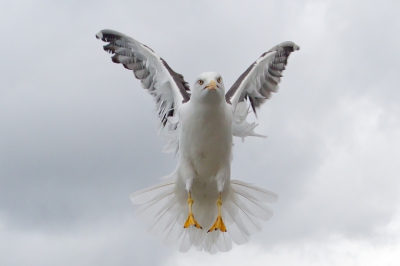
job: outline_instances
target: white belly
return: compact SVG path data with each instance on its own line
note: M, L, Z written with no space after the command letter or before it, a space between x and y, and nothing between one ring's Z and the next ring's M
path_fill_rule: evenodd
M230 162L232 146L232 115L226 105L214 107L206 106L199 108L188 103L185 110L184 115L180 120L180 129L179 154L179 164L186 168L191 168L193 171L193 178L207 179L217 175L222 168L230 167Z

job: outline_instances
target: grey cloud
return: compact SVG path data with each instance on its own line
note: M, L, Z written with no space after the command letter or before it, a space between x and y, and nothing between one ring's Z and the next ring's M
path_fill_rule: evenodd
M7 22L0 26L6 39L1 43L0 66L1 85L0 90L0 234L22 248L3 249L12 265L27 265L25 260L17 260L19 252L33 259L35 265L49 265L58 259L68 264L108 265L107 255L124 265L135 261L159 263L176 249L163 246L158 239L144 233L146 227L133 218L134 208L127 197L131 192L159 182L158 178L171 172L175 166L174 156L162 154L163 141L158 137L152 99L140 86L131 73L119 65L113 64L94 36L100 29L109 28L123 32L150 46L190 83L202 72L211 70L220 72L228 86L262 53L281 41L292 40L302 48L291 56L279 91L258 114L259 132L268 135L267 139L247 139L243 145L238 139L234 146L233 178L251 182L278 193L281 197L272 207L276 214L251 241L269 246L311 239L329 242L329 236L339 233L350 240L362 237L373 242L380 228L385 228L397 212L398 203L395 159L398 155L399 108L398 76L400 57L396 50L399 45L399 23L396 13L397 1L386 1L381 4L353 1L347 2L247 1L243 4L177 1L172 3L129 2L97 3L67 3L38 1L23 4L9 2L0 14ZM54 243L54 257L40 252L41 258L21 249L33 246L48 248ZM89 255L84 256L68 242L68 234L77 243L85 243ZM368 115L377 122L371 124Z

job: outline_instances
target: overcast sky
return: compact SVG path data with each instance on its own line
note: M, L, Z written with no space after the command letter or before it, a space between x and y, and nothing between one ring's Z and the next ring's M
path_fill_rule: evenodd
M399 1L299 1L295 0L257 1L175 1L38 1L1 1L0 104L0 265L163 265L279 265L400 265L400 259L400 34ZM135 208L127 198L131 192L157 183L175 168L176 162L172 155L160 153L164 144L157 134L157 124L152 97L143 89L130 71L112 63L94 34L106 28L122 32L151 47L191 84L201 72L215 71L221 74L228 89L245 69L264 52L282 41L293 41L302 49L292 54L278 92L259 112L257 133L268 135L267 139L247 138L245 143L235 140L232 178L250 182L279 194L279 201L271 206L275 213L271 220L263 223L263 231L253 236L247 245L233 247L232 252L213 255L192 250L185 254L179 253L177 247L163 245L161 240L145 232L146 226L133 215Z

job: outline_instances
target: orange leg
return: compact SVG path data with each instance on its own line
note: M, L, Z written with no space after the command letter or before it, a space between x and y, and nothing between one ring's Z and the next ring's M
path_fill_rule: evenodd
M194 201L191 196L191 192L189 190L188 196L189 214L187 219L185 223L184 224L184 228L187 228L192 225L196 227L197 228L202 229L202 228L195 219L192 210L192 206L194 202Z
M218 207L218 215L216 221L212 227L207 231L210 232L214 230L218 230L218 229L222 232L227 232L227 230L222 218L221 213L221 207L222 203L221 194L220 192L219 195L217 202L216 200L216 203Z

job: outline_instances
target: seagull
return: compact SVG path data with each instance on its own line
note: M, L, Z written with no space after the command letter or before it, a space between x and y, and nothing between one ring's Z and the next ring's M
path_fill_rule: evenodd
M251 234L261 230L260 220L269 220L274 213L266 204L275 202L278 197L275 193L238 180L231 180L231 170L233 135L243 139L249 136L265 137L254 132L257 124L248 122L247 118L251 108L255 115L257 109L276 92L290 54L300 48L295 43L287 41L275 46L260 56L237 80L230 89L226 91L222 76L214 72L206 72L199 75L191 89L182 75L176 72L159 56L149 47L130 37L116 31L105 29L96 34L96 38L108 43L104 47L105 51L113 54L112 61L132 71L141 84L154 98L160 126L160 132L167 143L163 151L174 153L178 156L178 163L175 170L165 177L164 182L136 192L130 195L132 203L139 206L136 211L137 215L144 220L148 227L148 231L162 236L164 243L169 244L178 243L180 252L187 252L193 245L199 251L203 250L212 254L229 251L232 247L232 242L238 245L247 243Z

